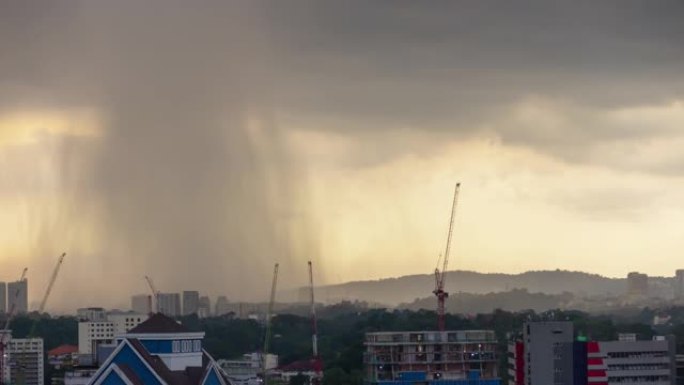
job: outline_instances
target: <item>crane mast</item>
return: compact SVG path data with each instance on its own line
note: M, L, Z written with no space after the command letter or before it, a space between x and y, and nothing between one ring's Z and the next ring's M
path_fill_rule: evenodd
M317 318L315 310L314 286L313 275L313 271L312 262L308 260L308 262L310 293L311 317L312 327L312 345L313 361L316 374L319 379L322 371L322 363L318 353L318 341Z
M314 287L313 279L312 262L308 261L309 276L310 294L311 317L312 327L312 349L313 357L318 358L317 330L317 320L315 310Z
M279 265L277 262L274 266L271 290L270 294L270 298L266 318L266 329L264 343L264 347L262 355L262 367L263 383L267 385L268 384L267 369L267 356L269 352L270 347L271 333L272 324L271 319L273 312L277 283Z
M151 291L155 301L155 312L159 313L160 311L159 297L159 293L156 289L151 278L150 277L146 275L144 277Z
M31 328L27 338L34 338L36 335L36 331L40 316L43 312L50 294L59 272L61 266L66 255L66 253L62 253L58 259L58 261L54 269L38 310L38 316L33 320ZM18 385L24 385L26 381L25 375L26 365L24 361L26 356L26 350L27 346L25 343L24 346L21 357L22 358L19 366L18 375Z
M48 286L40 304L38 312L42 313L44 310L49 296L52 290L53 286L55 282L61 266L66 255L66 253L62 253L58 260L57 264L53 272L49 282Z
M449 227L441 272L439 269L439 265L435 270L435 289L433 292L437 298L438 329L441 331L445 331L445 301L449 294L444 289L445 280L449 259L451 249L451 245L455 216L460 188L460 183L456 183L454 193L450 218Z

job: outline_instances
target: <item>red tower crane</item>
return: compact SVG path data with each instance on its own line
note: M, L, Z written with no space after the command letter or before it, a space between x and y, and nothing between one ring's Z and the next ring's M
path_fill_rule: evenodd
M153 281L150 277L146 275L144 277L151 291L153 298L154 296L155 308L154 312L159 313L162 311L160 307L159 300L159 292L154 285ZM150 309L152 312L152 307L150 304Z
M460 183L456 183L454 193L453 199L448 233L445 250L443 258L443 264L440 272L439 263L435 271L435 288L433 292L437 298L438 329L441 331L445 331L445 301L449 294L444 289L445 280L449 259L451 244L454 222L460 187Z

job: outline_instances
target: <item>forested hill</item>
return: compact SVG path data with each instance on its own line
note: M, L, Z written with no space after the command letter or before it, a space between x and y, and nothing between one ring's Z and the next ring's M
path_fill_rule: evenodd
M556 295L570 293L580 296L591 296L620 295L626 292L626 278L610 278L590 273L559 270L551 271L533 271L517 274L480 273L469 271L452 271L447 274L446 290L452 293L459 292L477 294L511 291L517 289L525 289L531 293L543 293L549 295ZM424 274L368 281L359 281L319 287L316 293L317 299L323 302L332 303L344 300L356 300L393 306L429 296L434 286L434 275ZM652 290L651 295L668 297L672 293L673 277L652 277L648 279ZM291 301L304 300L302 296L306 292L294 290L282 293L282 299Z

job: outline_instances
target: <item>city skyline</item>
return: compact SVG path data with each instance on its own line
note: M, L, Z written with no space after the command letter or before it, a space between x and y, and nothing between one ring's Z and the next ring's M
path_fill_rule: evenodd
M78 1L67 4L0 1L0 45L5 53L0 68L0 222L0 261L4 282L18 279L22 268L29 267L30 299L42 296L59 253L69 253L46 309L73 309L83 303L98 304L111 297L125 303L130 293L147 293L144 275L151 276L162 293L190 288L214 296L229 293L242 301L267 297L273 263L281 263L280 287L306 286L306 260L313 260L317 285L431 273L445 244L453 183L462 182L450 270L516 273L530 270L565 269L622 278L634 270L653 276L671 276L681 265L684 180L684 81L681 76L684 6L673 0L656 5L635 1L553 3L529 0L515 6L486 1L427 4L404 1L350 4L307 1L303 8L272 1L216 4L190 8L158 0L147 3Z

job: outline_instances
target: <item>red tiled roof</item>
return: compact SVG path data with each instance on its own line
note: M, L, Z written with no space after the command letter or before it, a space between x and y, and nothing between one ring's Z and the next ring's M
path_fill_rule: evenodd
M160 313L157 313L152 315L149 319L133 328L127 333L134 334L168 333L180 333L191 332L188 328L180 324L173 319L166 316Z
M284 372L306 372L310 371L315 372L321 369L319 367L321 364L315 359L310 359L308 360L304 360L293 362L289 364L280 366L277 369Z
M78 348L77 346L69 345L62 345L60 346L49 351L48 351L47 355L50 356L59 356L61 355L77 353L78 352Z

